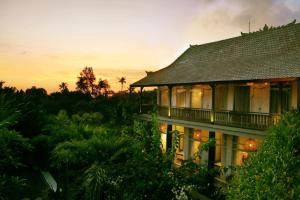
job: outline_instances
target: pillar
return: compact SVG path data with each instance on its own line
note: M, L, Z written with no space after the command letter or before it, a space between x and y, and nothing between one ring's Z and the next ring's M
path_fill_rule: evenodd
M210 86L212 90L212 99L211 106L212 104L211 108L212 112L211 113L211 123L213 123L214 125L215 119L215 89L216 85L215 84L211 84Z
M171 118L171 114L172 104L172 86L168 86L168 93L169 97L168 112L168 117Z
M172 125L170 124L167 125L166 141L166 152L170 152L172 149Z
M224 166L227 167L228 169L228 170L226 174L230 174L231 173L230 168L228 168L228 167L232 166L233 154L233 136L231 135L226 135L225 140L225 161Z
M208 168L211 169L214 167L215 157L215 145L213 145L209 147L208 154ZM215 139L215 133L214 131L210 131L209 134L209 140L214 139Z
M211 146L210 145L208 152L208 170L210 170L214 168L215 156L215 144ZM208 184L209 182L208 189L211 193L214 189L214 177L213 175L209 173L207 179L208 177ZM214 131L210 131L209 133L209 137L210 141L211 139L215 139L215 133Z
M142 95L143 87L140 87L140 113L142 113Z
M189 139L190 141L190 135L192 131L191 128L184 127L184 160L188 160L189 158L190 143Z

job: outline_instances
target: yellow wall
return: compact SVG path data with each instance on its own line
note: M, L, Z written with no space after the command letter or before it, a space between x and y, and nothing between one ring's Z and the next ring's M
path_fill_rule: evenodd
M239 136L237 139L237 142L236 147L237 148L233 149L235 155L234 156L235 159L234 160L233 164L236 165L242 165L243 163L243 158L244 156L244 160L249 154L250 153L246 151L244 146L247 139L250 139L247 137L243 137ZM262 141L261 139L255 139L257 146L258 149L260 145L261 145Z

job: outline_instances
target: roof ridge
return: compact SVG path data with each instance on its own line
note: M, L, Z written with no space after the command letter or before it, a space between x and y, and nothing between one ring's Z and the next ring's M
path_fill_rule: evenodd
M224 39L219 40L217 41L207 42L202 44L198 44L190 45L190 48L196 48L202 46L209 45L222 42L233 40L240 38L250 38L254 36L256 37L260 35L267 35L272 33L273 32L282 32L283 29L293 28L299 26L300 29L300 23L297 23L292 25L287 26L283 26L278 28L272 29L270 29L266 31L259 31L251 32L250 34L242 35L237 36Z

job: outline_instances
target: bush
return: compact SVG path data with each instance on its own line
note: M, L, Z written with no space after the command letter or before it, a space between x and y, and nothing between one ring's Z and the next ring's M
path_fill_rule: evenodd
M238 169L228 189L226 199L250 199L300 199L300 170L299 166L300 162L300 115L299 111L293 111L284 115L277 125L273 126L260 149L245 162L244 166Z

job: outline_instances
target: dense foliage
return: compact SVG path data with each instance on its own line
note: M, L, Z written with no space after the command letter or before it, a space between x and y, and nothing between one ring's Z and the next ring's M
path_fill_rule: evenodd
M2 153L0 161L0 199L21 199L27 197L33 199L40 197L45 199L189 199L194 193L201 192L207 193L207 167L197 165L191 161L187 161L182 167L175 167L173 163L174 149L168 153L163 153L161 148L160 133L155 114L152 122L139 121L137 114L139 107L139 94L133 91L129 93L125 91L109 96L105 93L90 94L92 90L80 91L69 91L66 83L59 84L60 92L49 94L42 88L33 87L24 91L11 87L4 87L2 82L0 89L0 149ZM50 172L57 183L58 191L52 191L41 174L42 171ZM143 100L148 105L156 103L156 91L144 91ZM175 138L173 148L177 147ZM124 85L125 78L121 81Z
M300 115L299 111L294 111L283 116L279 123L274 126L270 131L260 149L246 161L244 166L237 171L230 185L227 195L227 199L247 200L258 199L300 199L300 119Z

